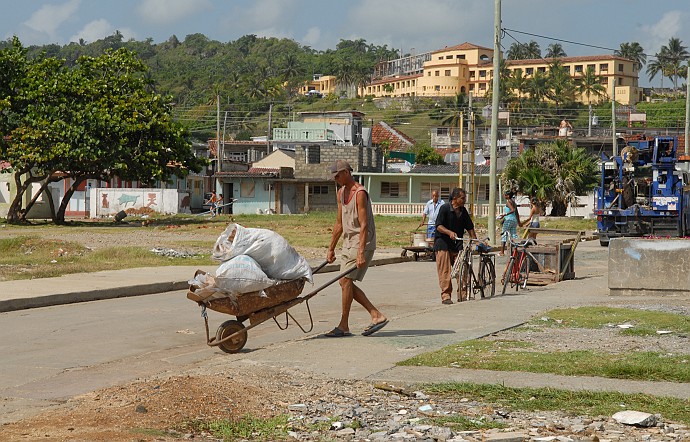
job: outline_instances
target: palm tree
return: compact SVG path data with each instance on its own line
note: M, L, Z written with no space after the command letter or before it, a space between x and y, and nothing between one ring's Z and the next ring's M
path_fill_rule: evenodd
M601 77L596 75L593 67L588 67L583 74L578 80L576 87L577 92L582 96L584 95L587 99L587 102L590 103L590 98L593 96L598 98L606 96L607 92L605 87L601 83Z
M538 43L533 40L528 43L513 43L509 48L506 54L506 59L511 60L533 59L537 58L541 58L541 50Z
M549 84L549 80L546 74L541 71L536 71L532 77L528 79L527 86L527 90L531 101L536 102L540 102L544 100L548 95L550 90Z
M663 52L663 46L662 51L655 54L654 60L651 61L647 66L646 72L648 76L650 82L655 78L657 74L661 73L661 88L663 88L663 79L665 75L666 77L665 55Z
M673 80L674 85L674 89L677 89L677 82L680 70L684 62L690 58L690 54L687 50L687 47L683 45L680 39L674 37L670 39L667 46L662 46L662 51L664 54L664 64Z
M517 95L517 110L520 109L523 96L527 91L528 80L523 74L523 69L518 68L513 70L510 77L507 82L510 89L516 91Z
M643 65L646 64L647 56L644 52L644 50L640 44L636 42L632 42L630 43L621 43L619 50L614 51L614 55L622 57L631 60L636 63L636 69L641 70Z
M525 54L525 46L520 43L512 43L507 52L506 53L506 60L519 60L527 58L524 54Z
M548 75L548 84L549 90L547 95L551 100L555 102L557 109L561 103L572 102L575 97L575 87L571 76L558 59L557 59L552 63L550 65Z
M348 60L339 60L336 66L335 71L335 75L339 84L344 88L348 97L352 96L350 95L351 87L355 84L355 77L356 73L354 64Z
M545 56L547 58L557 58L566 57L567 55L563 48L561 44L557 43L551 43L547 48L547 50Z

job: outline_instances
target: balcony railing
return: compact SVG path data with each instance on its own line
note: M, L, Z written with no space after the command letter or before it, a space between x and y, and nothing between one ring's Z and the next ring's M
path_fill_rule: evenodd
M421 216L425 206L425 203L372 203L372 210L375 215L380 215ZM474 204L472 216L475 217L487 217L489 213L489 204ZM503 213L504 204L496 204L496 214ZM469 204L465 206L469 209Z

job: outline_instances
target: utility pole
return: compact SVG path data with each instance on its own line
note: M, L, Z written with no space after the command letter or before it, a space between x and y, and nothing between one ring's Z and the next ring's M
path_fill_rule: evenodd
M221 172L221 162L220 151L221 147L220 134L220 96L221 95L217 94L217 122L216 141L217 141L216 158L217 162L216 167L216 171L217 173ZM216 179L214 183L214 188L218 193L217 188L218 179Z
M271 134L272 128L271 130L272 122L272 113L273 103L271 103L269 107L268 129L267 134L267 155L271 154L270 153L270 142Z
M591 137L592 135L592 120L593 114L591 102L590 102L588 106L588 135L586 136Z
M462 189L463 175L463 145L464 139L463 135L464 127L464 113L460 113L459 127L460 131L459 138L459 145L460 143L459 150L459 185Z
M498 113L500 89L499 74L500 70L501 30L501 0L494 0L494 43L493 66L493 83L492 106L490 159L490 182L488 220L488 235L492 245L496 245L496 189L497 175L496 159L497 155L498 117Z
M690 142L689 138L690 128L690 58L687 63L687 70L688 74L686 77L686 113L685 118L684 141L684 152L685 156L690 155Z

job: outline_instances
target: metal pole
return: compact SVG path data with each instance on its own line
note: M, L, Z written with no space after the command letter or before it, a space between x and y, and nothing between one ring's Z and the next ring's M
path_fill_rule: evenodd
M221 95L217 94L217 123L216 139L217 143L216 156L217 162L216 166L216 170L218 173L221 172L220 144L220 96ZM214 189L218 194L218 179L216 179L214 183Z
M500 63L501 7L501 0L494 0L494 43L493 66L493 84L492 107L490 159L489 196L488 227L488 235L492 245L496 245L496 190L497 174L496 162L498 127L498 113L500 89L499 78Z
M618 151L616 131L616 114L615 99L616 95L615 93L616 81L614 76L613 80L612 95L612 142L613 140L612 151L614 156L618 156Z
M463 135L464 127L464 113L461 113L459 122L460 130L459 141L460 145L459 150L459 187L462 187L463 175L463 145L464 139Z
M684 142L684 155L690 155L690 143L689 137L690 129L690 58L687 64L686 87L686 112L685 119Z

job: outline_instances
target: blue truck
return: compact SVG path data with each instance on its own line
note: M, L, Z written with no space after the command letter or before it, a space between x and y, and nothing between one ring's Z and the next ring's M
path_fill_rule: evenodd
M610 158L602 155L600 186L596 187L594 213L597 220L597 233L601 246L608 246L610 238L627 236L650 237L682 237L690 234L690 162L686 156L677 157L678 141L677 137L658 136L648 139L643 138L629 141L619 154Z

